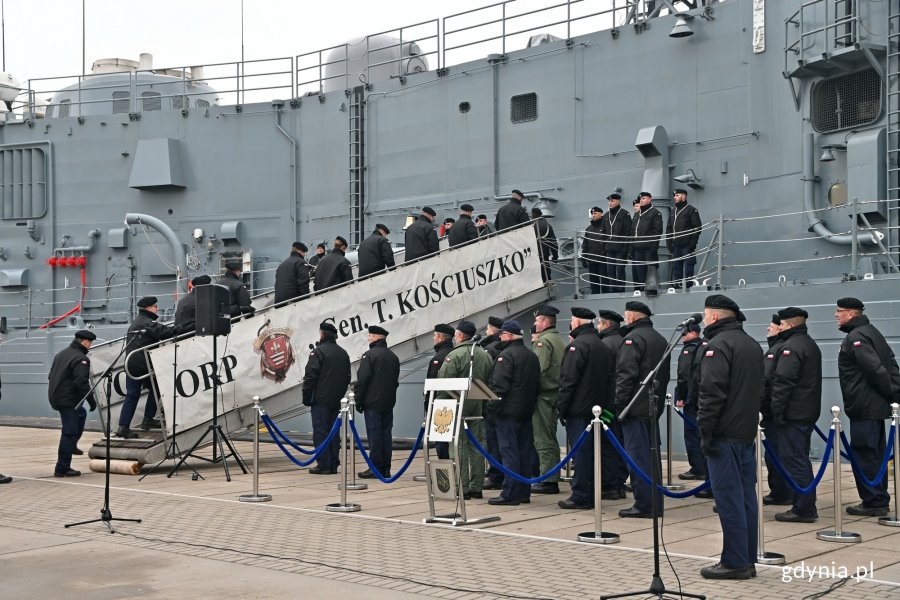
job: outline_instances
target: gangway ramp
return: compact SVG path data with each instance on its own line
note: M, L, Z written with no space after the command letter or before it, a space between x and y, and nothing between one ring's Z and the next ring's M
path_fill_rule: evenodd
M218 405L219 422L230 435L250 430L255 422L252 397L259 396L263 407L274 420L305 413L299 388L312 344L318 340L319 324L326 320L338 329L338 343L349 352L354 376L361 356L367 349L367 327L375 323L389 330L388 345L404 363L431 349L434 323L453 323L465 317L484 324L490 314L517 315L548 300L550 292L542 280L538 241L534 227L529 224L396 267L391 270L311 294L295 302L258 311L253 317L233 322L231 334L216 338L219 379ZM165 428L161 435L142 434L138 440L114 441L112 456L151 464L164 458L174 436L180 450L190 448L204 433L212 418L213 338L191 336L144 349L151 364ZM92 349L92 372L96 380L121 350L121 340ZM123 368L117 367L111 397L114 429L125 388ZM100 383L98 398L105 418L106 396ZM92 458L104 455L102 446L91 448Z

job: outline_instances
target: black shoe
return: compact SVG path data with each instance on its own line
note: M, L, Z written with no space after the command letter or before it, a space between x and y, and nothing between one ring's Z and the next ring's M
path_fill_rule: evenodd
M588 503L584 503L580 504L575 502L570 499L565 499L567 500L562 500L557 503L558 507L564 509L573 509L584 510L593 509L593 505Z
M627 491L625 487L621 487L618 491L618 495L619 499L625 499L626 497Z
M517 501L521 504L530 504L531 502L530 497L526 498L521 498Z
M79 456L84 454L84 451L79 448L76 446L74 450L72 452L73 455L77 455Z
M789 510L784 512L775 514L775 520L782 522L811 523L817 522L817 517L805 517L800 515L792 510Z
M714 496L712 490L709 488L696 492L695 497L705 499L712 499Z
M489 479L486 479L483 484L483 490L498 490L502 489L502 482L495 482Z
M160 419L144 419L141 424L141 429L145 431L156 429L162 429L162 425Z
M886 516L888 512L887 507L867 507L862 503L857 505L847 506L845 510L847 514L858 516L864 516L877 517Z
M763 497L763 504L766 505L787 506L791 506L793 503L792 499L780 499L771 495L771 493Z
M357 473L357 476L361 479L375 479L376 475L369 469L365 470L365 471Z
M719 513L717 505L714 504L713 507L713 512L717 514Z
M650 512L644 512L640 510L633 506L633 507L627 509L623 509L618 512L619 516L623 518L652 518L653 514Z
M120 426L116 432L115 437L126 439L134 439L139 437L137 433L133 432L129 427L124 427Z
M66 471L61 473L55 472L54 475L56 477L77 477L81 475L81 472L70 468Z
M308 473L314 475L330 475L337 474L337 469L327 469L316 466L318 467L313 467L309 469Z
M521 503L517 500L510 500L506 499L501 496L496 496L498 497L491 498L487 501L491 505L502 505L517 506Z
M463 496L465 500L478 499L483 499L483 493L481 492L465 492Z
M12 477L8 476L3 476L5 475L0 474L0 484L4 484L9 483L12 481Z
M723 580L727 579L734 580L740 580L749 579L754 576L752 567L747 567L739 569L730 568L723 565L720 562L715 565L710 567L705 567L701 569L700 573L703 578L710 579L718 579Z
M678 478L682 480L706 480L706 475L697 474L692 471L687 471L689 472L682 473L678 475Z
M620 496L620 490L615 489L613 490L602 491L601 498L605 500L617 500L621 499L625 497L623 490Z
M531 493L540 494L557 494L560 492L558 483L554 482L540 482L542 483L535 484L531 486Z
M757 572L755 566L755 564L751 564L750 569L750 574L751 578L755 578L757 576Z

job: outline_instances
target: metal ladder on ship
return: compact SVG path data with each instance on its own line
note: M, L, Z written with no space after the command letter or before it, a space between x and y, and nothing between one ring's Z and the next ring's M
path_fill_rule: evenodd
M900 150L900 2L889 2L886 84L886 105L887 127L886 162L887 194L889 221L888 219L889 230L888 245L890 253L896 260L900 251L900 201Z
M365 235L364 229L364 185L363 181L364 173L364 122L365 86L360 86L348 91L348 101L349 125L348 129L349 195L350 232L348 241L352 248L360 243Z

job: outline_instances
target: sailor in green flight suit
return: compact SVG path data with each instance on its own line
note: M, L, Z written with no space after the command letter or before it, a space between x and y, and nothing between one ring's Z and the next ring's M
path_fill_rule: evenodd
M454 348L446 357L438 373L438 378L467 378L471 375L472 379L479 379L487 383L490 377L492 361L488 353L472 340L477 330L471 321L461 320L456 327L454 337ZM457 467L460 471L461 480L465 499L481 498L485 473L484 459L463 433L459 443L460 453L457 462ZM474 400L465 400L461 417L482 417L482 401ZM484 433L483 420L468 421L469 431L484 445ZM451 444L451 458L455 449Z
M551 305L545 305L536 310L534 326L539 335L532 345L532 349L539 359L541 369L540 378L540 390L535 411L532 418L534 443L539 463L538 474L544 474L560 462L560 447L556 434L558 418L558 402L560 369L565 346L556 328L556 316L560 311ZM544 481L532 486L532 493L547 494L559 494L559 470Z

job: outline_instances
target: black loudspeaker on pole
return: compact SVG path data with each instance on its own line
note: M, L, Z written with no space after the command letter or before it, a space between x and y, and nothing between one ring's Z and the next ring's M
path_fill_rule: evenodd
M211 284L196 286L191 293L196 295L195 304L196 311L195 332L196 336L211 336L228 335L231 330L230 295L229 289L221 285Z

